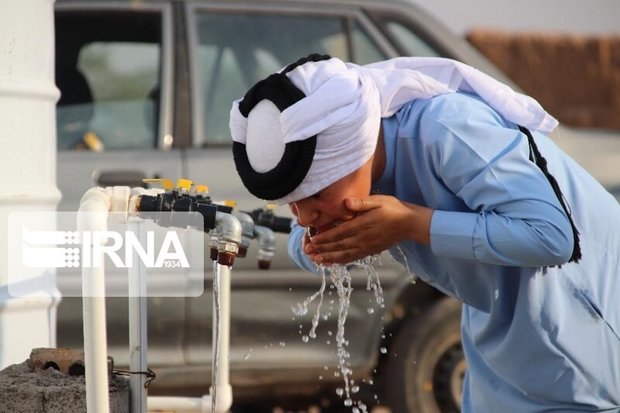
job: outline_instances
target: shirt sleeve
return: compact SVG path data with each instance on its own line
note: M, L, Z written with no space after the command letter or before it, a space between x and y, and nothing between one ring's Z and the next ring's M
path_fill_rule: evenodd
M303 239L305 232L305 228L300 226L297 224L293 224L291 231L288 237L288 254L292 261L300 268L309 272L316 273L319 267L302 251Z
M431 104L423 114L420 123L420 136L426 136L430 167L443 185L467 206L459 211L436 209L431 220L431 248L436 255L454 258L471 259L490 264L518 266L551 266L566 263L572 254L573 241L570 223L549 182L540 169L530 160L527 139L515 125L508 124L487 106L473 98L465 99L445 99L436 104Z

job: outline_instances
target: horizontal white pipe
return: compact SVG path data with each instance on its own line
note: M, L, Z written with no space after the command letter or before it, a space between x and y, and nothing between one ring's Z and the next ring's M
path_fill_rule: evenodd
M148 396L147 403L149 412L163 412L186 413L212 413L212 400L210 395L205 395L200 398L182 397ZM217 393L217 404L215 409L215 413L223 413L228 411L232 405L232 388L229 384L225 386L218 386Z
M149 396L147 400L148 410L150 412L175 412L173 413L205 412L211 410L211 400L210 396L204 396L201 398L179 397L153 396Z

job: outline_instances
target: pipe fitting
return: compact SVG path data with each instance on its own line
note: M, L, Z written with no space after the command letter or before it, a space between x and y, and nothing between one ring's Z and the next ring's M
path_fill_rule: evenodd
M236 217L228 213L217 211L215 219L215 230L217 233L220 242L231 242L237 245L241 245L241 239L243 230L240 222Z
M232 214L240 221L242 229L242 235L241 242L239 246L239 251L237 254L238 257L243 258L247 255L247 251L249 247L251 241L254 237L254 222L252 218L249 214L240 211L236 211Z
M219 240L217 236L217 234L215 230L213 230L209 232L209 237L208 246L210 254L210 260L213 261L217 261L218 255L218 248Z
M218 242L217 250L218 254L217 259L218 264L223 265L230 267L233 265L234 261L239 249L239 247L236 243L223 241Z
M140 209L140 202L143 195L154 197L164 192L164 190L159 188L153 188L133 187L129 199L127 211L129 215L133 217L138 216Z
M243 230L240 221L234 216L229 213L226 213L217 211L215 218L215 230L217 234L218 243L217 246L218 253L217 260L220 265L231 267L238 252Z
M259 249L257 258L258 260L258 269L269 269L275 252L276 240L274 231L266 227L258 225L254 225L254 232L255 236L258 240L258 247Z

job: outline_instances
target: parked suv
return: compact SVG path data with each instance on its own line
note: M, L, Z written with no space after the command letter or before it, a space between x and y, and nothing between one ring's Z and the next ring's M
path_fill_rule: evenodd
M314 51L363 64L401 55L450 57L470 64L502 80L509 82L471 47L413 4L390 1L323 0L117 1L112 0L82 1L56 0L56 81L62 95L57 107L58 185L63 195L59 210L76 210L82 193L91 186L143 185L142 178L188 178L207 185L215 200L236 200L238 208L248 210L265 206L244 189L234 169L227 121L231 103L259 79ZM386 256L378 269L386 307L377 306L373 292L366 289L366 274L354 274L351 302L346 325L350 366L361 391L357 395L371 405L378 400L397 412L433 413L458 411L465 364L459 338L460 305L422 282L414 283L408 272ZM290 396L319 395L336 398L334 388L344 385L336 374L335 339L329 335L337 330L335 317L320 321L316 339L302 340L310 328L310 317L294 317L290 308L319 290L320 277L295 269L285 253L285 235L278 237L278 250L270 271L257 270L255 246L250 247L247 258L237 260L232 272L231 375L235 405ZM204 274L204 294L196 297L150 297L148 301L148 362L157 375L149 394L202 395L208 391L211 365L212 275ZM107 298L108 346L117 366L128 365L127 299ZM65 297L58 309L58 346L82 348L81 299ZM275 213L290 217L290 212L281 207Z

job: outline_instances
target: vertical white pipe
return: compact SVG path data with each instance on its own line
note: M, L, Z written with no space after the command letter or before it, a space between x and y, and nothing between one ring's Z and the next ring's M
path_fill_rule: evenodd
M133 256L133 265L129 266L129 303L129 340L130 362L130 372L147 372L147 296L146 267L135 250ZM131 413L145 413L147 409L147 393L145 388L146 376L142 374L133 374L130 379ZM145 235L138 219L129 219L129 230L136 234L139 238L141 245L146 245Z
M55 282L55 268L42 268L37 278L51 287L42 289L34 286L32 292L19 297L10 296L8 283L20 283L24 274L8 274L8 242L21 242L20 234L8 234L7 219L10 213L16 211L54 211L60 195L56 185L56 164L55 103L60 95L54 84L54 51L53 0L0 0L0 111L1 139L4 146L0 154L0 250L0 369L12 364L22 362L34 347L55 347L55 327L56 310L60 297ZM55 230L55 222L49 222L49 230Z
M230 407L232 403L232 389L229 379L229 357L230 335L230 307L231 285L231 268L225 265L215 264L219 273L219 288L220 318L218 369L215 381L211 386L215 386L216 401L215 413L226 412ZM214 301L214 328L215 326L215 299ZM214 336L214 349L215 347L215 333Z
M216 264L219 275L219 293L220 315L219 325L220 325L219 343L215 343L217 334L213 334L214 347L217 344L219 348L219 359L217 376L215 378L215 384L218 388L229 383L229 367L227 362L229 355L230 313L230 267ZM216 311L214 299L214 305L213 324L215 328Z
M98 258L99 266L82 266L83 321L85 362L85 373L87 408L88 413L109 413L107 346L106 311L105 302L105 269L103 263L103 251L99 247L93 252L93 246L98 243L104 243L105 239L92 239L89 244L83 243L83 248L90 248L93 264ZM105 231L107 227L108 212L110 208L110 194L99 188L92 188L83 196L78 214L78 230L82 235L86 231Z

